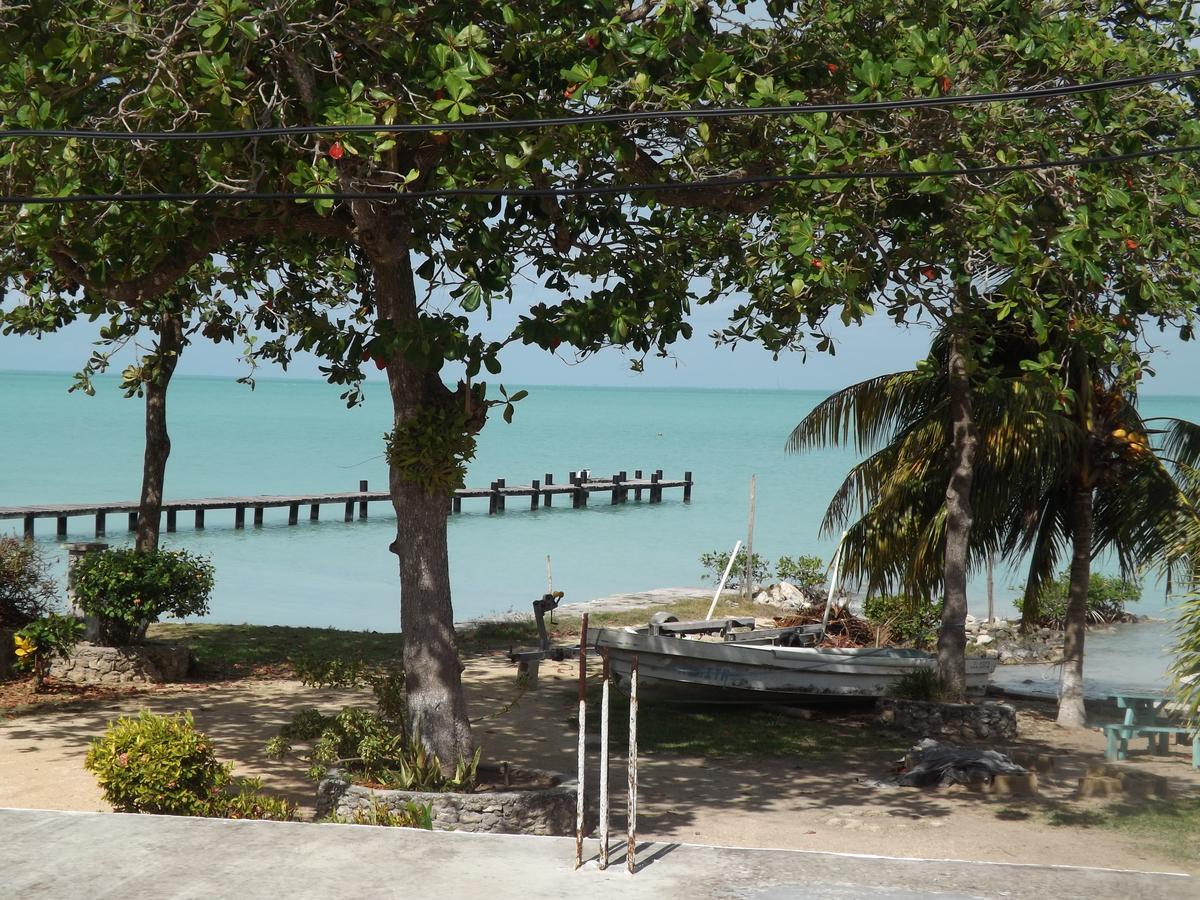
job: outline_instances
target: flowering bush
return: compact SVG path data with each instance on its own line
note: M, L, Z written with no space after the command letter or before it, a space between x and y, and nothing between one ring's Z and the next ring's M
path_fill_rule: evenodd
M258 779L232 779L230 765L219 762L208 737L196 730L190 713L162 717L144 711L136 718L122 718L110 724L104 736L92 743L84 766L96 775L107 802L117 811L213 817L291 820L296 809L290 802L263 794Z
M51 659L55 657L65 657L83 635L84 624L75 618L51 613L44 617L28 624L13 636L18 667L32 670L35 678L35 691L41 691Z
M75 591L82 610L101 619L101 642L114 646L122 646L133 642L144 632L145 626L165 615L180 617L206 614L214 580L214 569L207 560L181 550L141 551L131 548L106 551L86 556L77 564L75 571Z

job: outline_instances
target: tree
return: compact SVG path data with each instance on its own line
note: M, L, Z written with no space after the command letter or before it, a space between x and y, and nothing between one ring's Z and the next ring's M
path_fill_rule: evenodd
M1002 336L989 359L998 387L977 390L979 457L971 501L976 514L968 555L979 569L995 555L1029 560L1029 575L1022 610L1024 621L1037 620L1039 598L1052 582L1065 553L1071 560L1059 723L1070 727L1083 725L1083 651L1091 562L1098 554L1113 554L1125 574L1176 564L1177 547L1197 520L1178 462L1168 456L1196 426L1178 419L1154 429L1137 411L1136 394L1115 388L1111 369L1089 365L1080 346L1065 346L1061 355L1075 399L1065 409L1051 383L1028 371L1029 348ZM954 437L945 412L951 402L945 363L950 341L943 333L935 339L929 366L872 379L839 392L822 403L794 430L788 446L797 450L846 440L852 431L858 450L874 451L851 471L827 511L824 528L831 531L848 525L842 565L876 591L899 587L927 600L944 576L937 549L950 528L939 474L953 454ZM1157 449L1148 434L1166 437Z
M871 65L851 78L834 62L873 28L904 34L884 4L812 23L775 9L780 27L760 28L724 16L737 5L668 0L634 6L605 0L581 12L577 4L488 3L466 13L458 3L426 2L402 9L326 2L207 2L110 17L108 4L75 0L51 11L20 9L9 27L29 56L4 59L6 108L21 125L159 131L238 129L257 124L317 124L328 131L161 144L110 143L82 169L52 157L34 172L20 153L0 160L43 193L124 191L383 192L384 197L159 205L170 238L121 276L169 288L200 262L238 246L262 254L260 296L285 321L287 332L261 346L261 355L285 362L296 350L317 352L352 403L367 359L386 370L394 413L388 445L401 580L401 608L411 725L445 762L470 751L470 740L454 645L445 538L448 493L458 482L493 400L477 376L500 373L502 347L515 341L587 354L618 343L639 359L689 335L688 309L742 286L782 284L810 318L819 341L825 308L845 295L820 271L857 258L859 250L845 241L812 267L807 254L757 256L746 246L779 209L795 210L830 192L830 184L739 187L726 179L789 171L795 127L803 128L802 146L835 151L805 166L816 173L889 156L889 146L834 144L821 116L703 122L664 118L600 127L454 130L467 119L514 120L567 112L676 110L694 105L771 104L846 97L876 79ZM487 336L482 321L527 273L544 293L508 335ZM120 203L71 208L80 223L126 238L145 223ZM350 132L346 125L411 122L435 130L398 134ZM427 192L511 188L536 192L519 196L429 196ZM837 197L873 203L866 188L834 185ZM54 213L26 210L52 231ZM936 65L930 54L914 70Z
M924 320L947 330L948 420L954 422L953 454L942 473L947 526L937 550L942 556L943 623L938 640L939 668L953 696L963 690L967 566L974 512L971 503L978 442L978 404L995 402L976 388L989 384L985 366L994 321L1032 338L1030 364L1054 382L1067 403L1073 394L1049 347L1084 318L1098 347L1091 351L1100 364L1124 366L1120 379L1133 378L1144 364L1144 353L1128 352L1112 322L1125 323L1132 337L1142 316L1174 322L1190 338L1197 256L1183 238L1200 209L1195 175L1187 163L1161 160L1007 173L997 177L930 178L877 185L874 205L842 208L831 223L823 209L797 211L793 224L775 219L771 241L819 256L828 245L855 240L862 248L855 265L830 271L834 289L857 298L842 313L847 322L880 307L901 324ZM936 55L941 88L968 92L1044 86L1057 80L1086 81L1107 74L1191 68L1196 54L1187 44L1195 29L1182 8L1074 3L1062 5L978 3L931 11L919 5L902 6L895 15L910 24L907 46L877 44L861 51L856 73L869 71L881 94L907 75L924 53ZM1154 87L1115 94L1004 106L956 108L949 114L928 111L912 116L903 135L884 138L913 173L1058 158L1135 152L1164 143L1190 144L1197 135L1189 86L1176 91ZM752 297L720 337L727 341L758 339L774 350L789 349L810 323L801 308Z

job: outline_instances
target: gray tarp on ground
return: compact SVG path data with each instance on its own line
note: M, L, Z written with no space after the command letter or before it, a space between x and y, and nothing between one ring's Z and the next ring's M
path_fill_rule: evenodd
M909 754L907 768L897 779L898 785L921 787L938 785L990 783L996 774L1026 774L1027 770L997 751L958 747L926 739L916 745Z

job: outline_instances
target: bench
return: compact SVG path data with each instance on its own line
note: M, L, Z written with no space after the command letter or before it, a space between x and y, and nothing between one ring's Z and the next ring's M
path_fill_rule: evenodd
M1148 740L1148 751L1160 755L1168 753L1169 738L1174 735L1179 743L1191 742L1192 748L1192 767L1200 770L1200 733L1194 733L1185 727L1170 725L1129 725L1121 723L1103 724L1102 729L1106 736L1106 760L1113 761L1128 759L1128 741L1132 738L1145 736Z

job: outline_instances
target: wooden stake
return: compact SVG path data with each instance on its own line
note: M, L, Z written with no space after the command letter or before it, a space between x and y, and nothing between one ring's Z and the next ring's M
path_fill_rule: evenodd
M748 531L746 545L746 551L747 557L745 569L745 581L746 601L750 602L753 598L753 537L755 518L756 484L756 475L752 475L750 483Z

